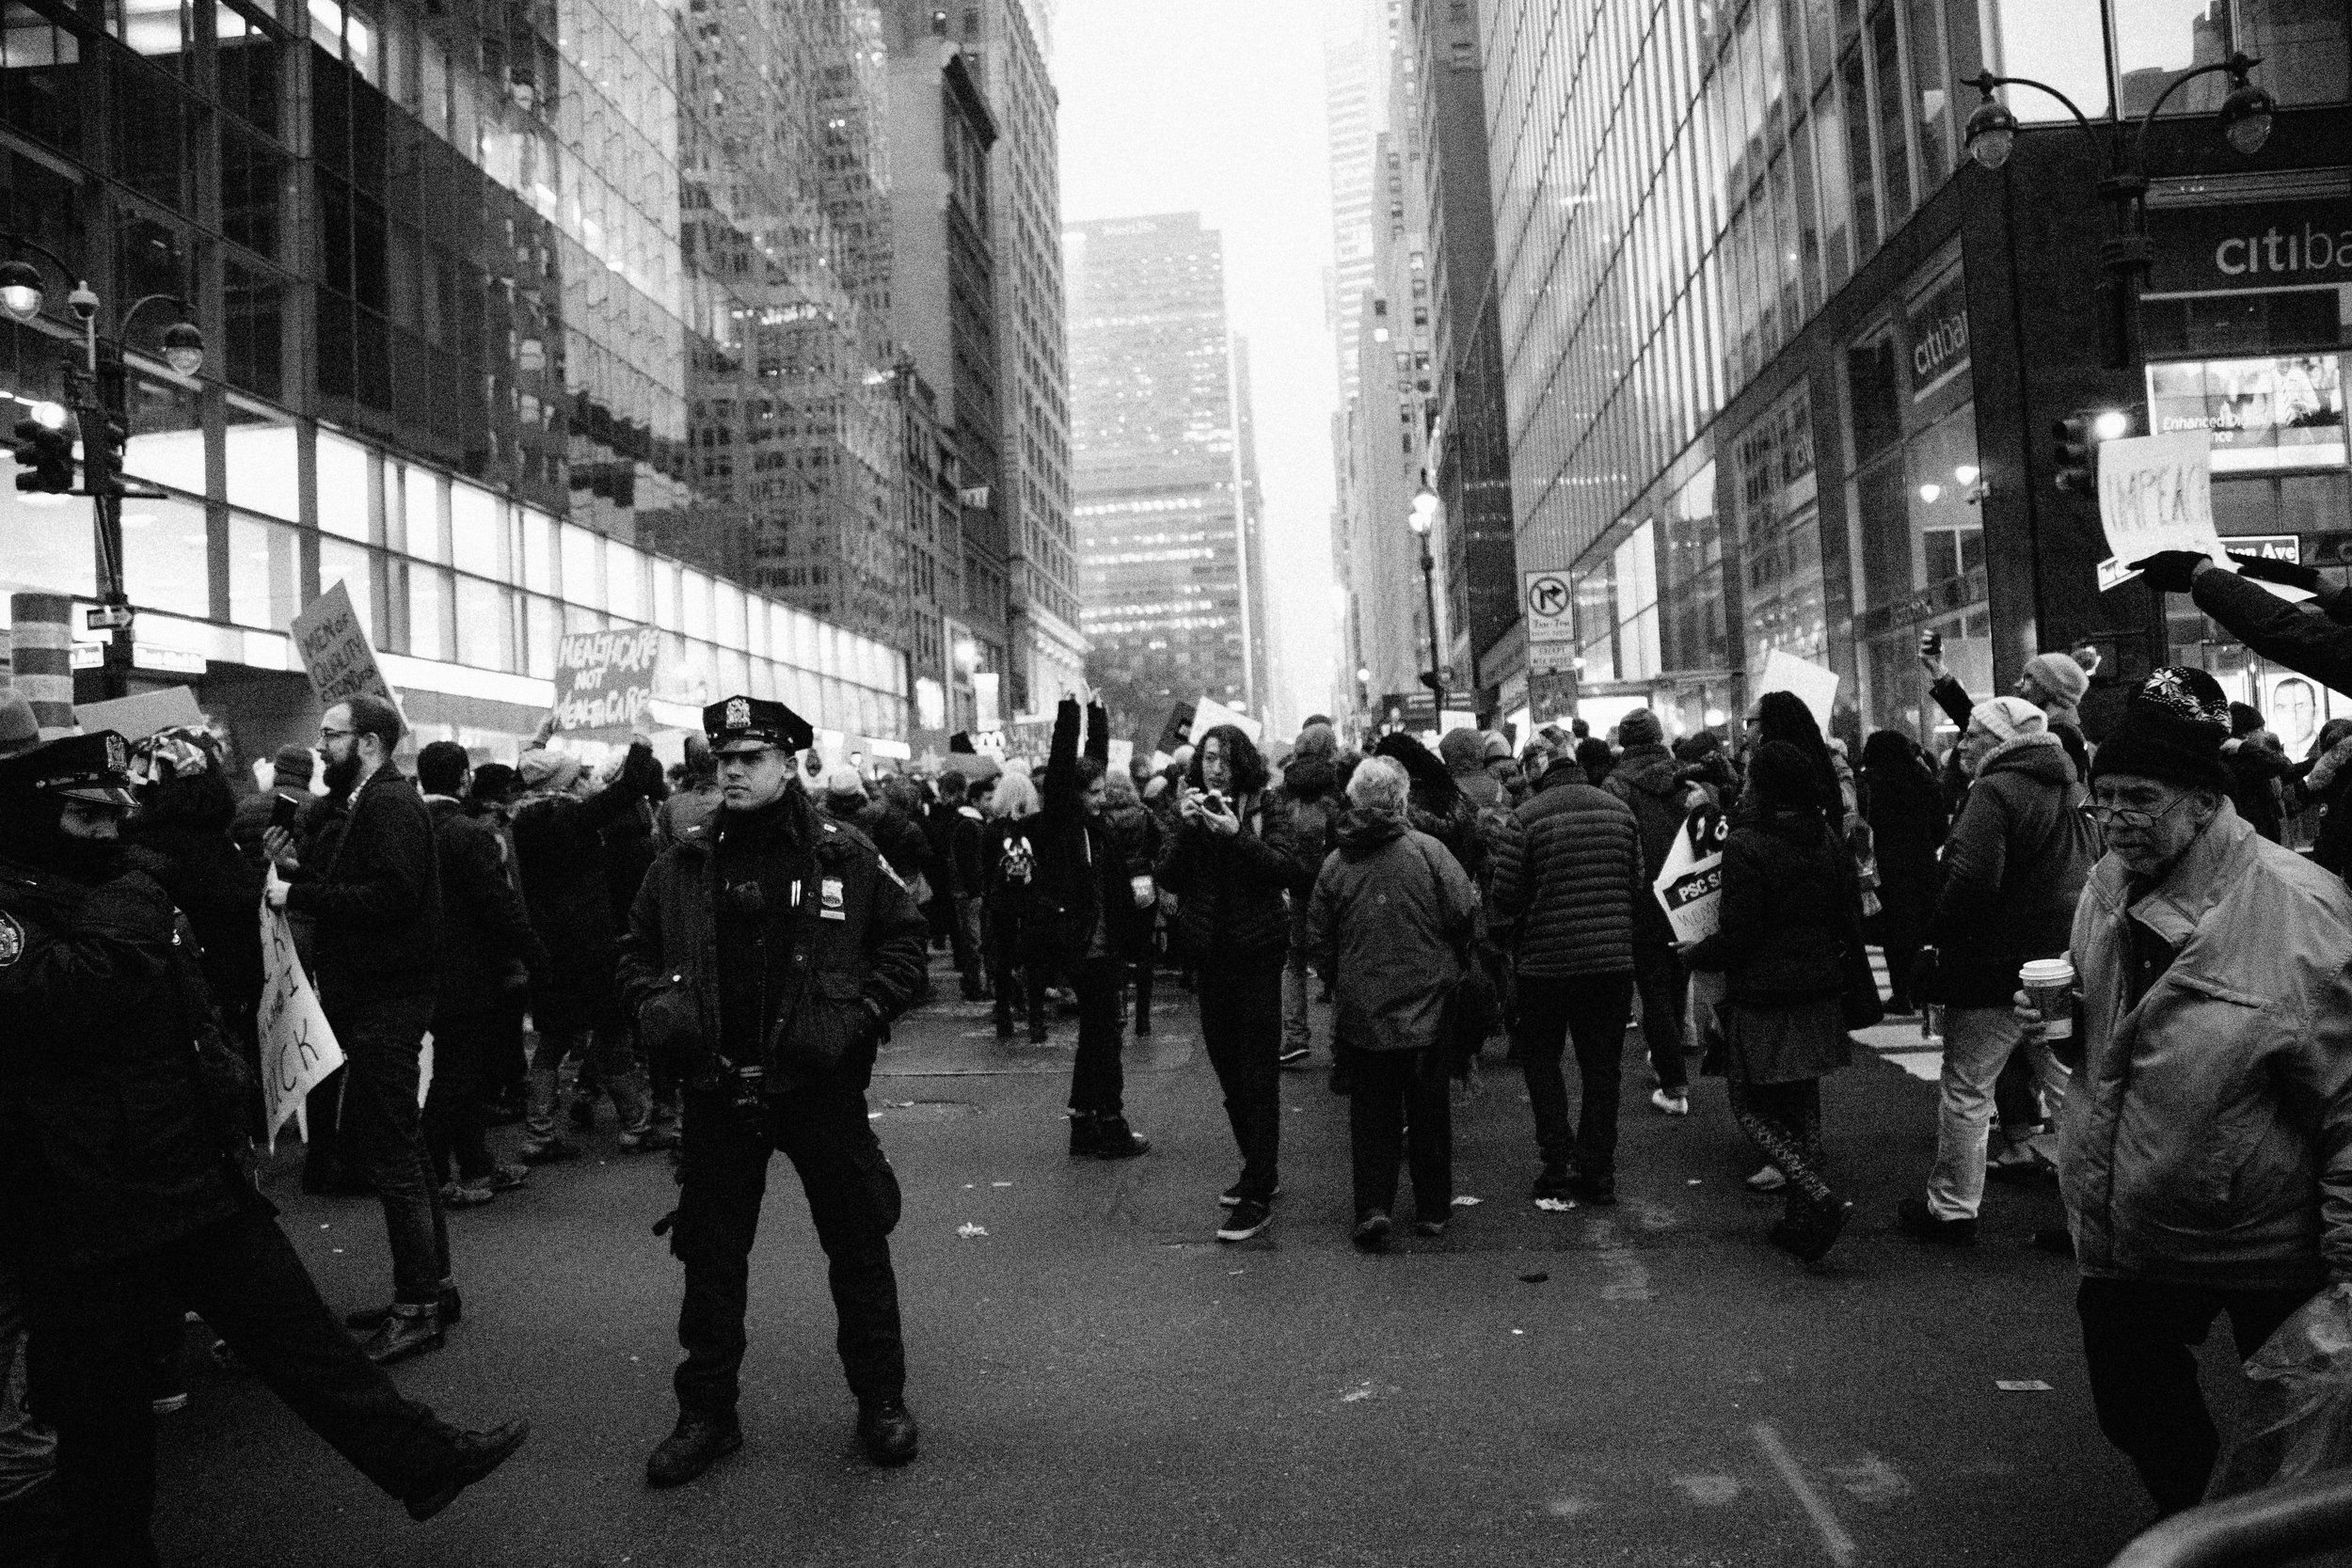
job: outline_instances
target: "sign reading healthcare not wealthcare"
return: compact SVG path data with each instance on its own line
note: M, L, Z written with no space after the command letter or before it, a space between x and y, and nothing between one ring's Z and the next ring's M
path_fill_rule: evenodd
M602 631L566 635L560 640L557 654L556 728L566 734L603 732L625 735L640 727L653 692L660 654L660 632L650 626L628 626Z
M2127 565L2162 552L2185 550L2207 556L2217 563L2228 564L2214 521L2211 504L2211 434L2201 429L2104 441L2097 447L2100 515L2106 541L2116 559Z
M290 1117L303 1118L306 1095L344 1062L343 1054L301 963L286 911L271 908L264 898L260 912L264 980L257 1015L261 1074L265 1102L267 1138L273 1152L278 1131ZM269 874L270 883L278 880L274 868ZM307 1120L300 1125L307 1143Z
M373 695L398 705L398 700L382 673L366 630L357 615L344 583L340 579L290 623L291 635L322 707L331 706L355 695Z

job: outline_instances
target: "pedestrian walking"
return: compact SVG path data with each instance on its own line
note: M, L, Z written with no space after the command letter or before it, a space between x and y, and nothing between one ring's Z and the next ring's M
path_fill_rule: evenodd
M1370 1252L1385 1248L1391 1231L1399 1160L1408 1159L1418 1235L1443 1235L1453 1201L1448 1002L1465 974L1462 956L1472 934L1477 893L1454 858L1437 839L1406 827L1408 780L1400 765L1376 757L1358 768L1348 785L1349 811L1336 828L1338 847L1323 864L1309 903L1307 945L1322 971L1336 977L1335 1036L1355 1053L1350 1132L1356 1246Z
M262 840L280 878L265 894L271 905L309 917L314 929L320 1002L346 1058L342 1134L382 1203L392 1257L394 1299L366 1342L369 1359L384 1364L441 1347L456 1299L444 1217L422 1132L419 1104L421 1048L435 1010L440 936L438 863L432 819L417 788L391 760L405 728L399 711L387 700L361 694L326 709L319 736L329 794L348 800L342 831L323 862L305 863L287 830L272 827Z
M1266 1227L1279 1189L1281 977L1290 936L1285 895L1298 875L1289 808L1268 790L1268 770L1249 737L1235 725L1219 725L1201 737L1179 800L1179 824L1162 854L1158 882L1180 899L1179 919L1188 952L1200 968L1200 1012L1203 1042L1216 1074L1243 1166L1240 1178L1218 1197L1226 1212L1216 1232L1220 1241L1245 1241Z
M2199 1384L2197 1351L2217 1318L2228 1315L2239 1356L2249 1356L2313 1293L2352 1272L2352 898L2340 879L2256 833L2231 807L2221 748L2232 732L2222 689L2203 670L2165 667L2150 674L2093 758L2091 795L2106 845L2074 914L2070 949L2080 989L2076 1031L2082 1053L2061 1138L2060 1177L2081 1281L2076 1297L2091 1393L2102 1432L2132 1463L2163 1513L2195 1506L2205 1491L2218 1444Z
M967 1002L987 1001L992 994L987 978L983 919L986 877L980 850L985 816L970 800L971 783L961 771L948 770L937 779L938 799L929 806L924 825L931 849L936 914L932 920L933 934L946 936L960 976L961 999Z
M1632 812L1620 799L1586 783L1581 767L1565 755L1551 757L1531 799L1517 809L1500 832L1491 888L1494 921L1513 961L1518 1014L1513 1039L1528 1091L1541 1166L1530 1195L1534 1200L1613 1204L1622 1059L1633 996L1636 901L1646 896L1639 827ZM1581 1083L1578 1115L1572 1131L1562 1054L1572 1048Z
M1677 778L1677 767L1656 715L1645 707L1629 711L1619 722L1623 752L1602 787L1631 809L1640 832L1643 882L1634 900L1633 973L1641 1007L1641 1024L1656 1085L1649 1098L1653 1108L1668 1116L1689 1115L1689 1076L1686 1056L1688 981L1671 924L1652 889L1689 816L1690 789Z
M1122 987L1132 985L1134 1033L1138 1038L1151 1035L1158 900L1155 868L1165 836L1158 817L1141 804L1131 778L1114 768L1107 771L1103 820L1127 878L1127 890L1134 906L1123 925L1119 952Z
M857 1433L875 1463L900 1464L915 1457L918 1429L904 1402L905 1366L898 1298L887 1238L900 1214L900 1187L867 1117L866 1093L879 1043L919 989L928 958L923 914L873 845L852 827L820 815L796 776L793 754L814 744L813 729L783 704L737 695L705 708L702 722L718 758L724 802L710 832L664 850L638 895L621 960L622 991L650 1047L666 1057L686 1087L678 1207L659 1227L684 1270L675 1428L647 1460L649 1485L680 1485L743 1443L738 1411L750 1261L771 1152L782 1152L796 1168L829 1269L840 1356L859 1409Z
M986 938L996 1038L1001 1041L1014 1038L1017 1006L1025 1012L1031 1044L1044 1044L1050 1037L1045 1006L1046 970L1030 959L1027 930L1037 858L1029 826L1041 805L1036 787L1025 773L1008 770L996 780L988 803L989 821L980 850L986 880L985 911Z
M2079 895L2098 853L2082 787L2058 736L2049 733L2040 711L2017 697L2004 697L1975 705L1960 748L1974 781L1945 848L1942 886L1930 929L1935 953L1932 998L1946 1007L1936 1153L1924 1197L1906 1197L1898 1208L1900 1227L1918 1240L1964 1244L1976 1240L1996 1081L2013 1054L2024 1053L2039 1086L2041 1120L2052 1120L2067 1095L2068 1073L2044 1045L2026 1043L2011 1004L2023 965L2066 952ZM2055 1139L2027 1140L2012 1124L2013 1161L2052 1164Z
M1306 915L1314 878L1332 846L1332 833L1343 804L1336 787L1336 735L1328 724L1309 724L1301 732L1283 768L1279 790L1291 814L1302 876L1301 883L1292 889L1292 922L1282 981L1282 1042L1279 1059L1285 1068L1306 1063L1311 1053Z
M1915 1013L1925 1000L1918 983L1918 954L1927 942L1941 879L1939 857L1947 832L1942 792L1934 773L1911 738L1896 730L1879 730L1864 745L1861 791L1880 874L1878 930L1888 968L1891 995L1885 1006L1891 1016Z
M259 1093L219 1031L188 927L151 873L159 863L118 840L131 784L123 737L110 731L60 739L0 763L0 1009L10 1022L0 1079L0 1249L21 1269L29 1323L28 1388L33 1414L56 1431L55 1496L64 1522L63 1568L136 1568L158 1561L151 1534L156 1456L148 1342L156 1310L193 1307L288 1407L417 1520L430 1517L512 1456L529 1434L522 1420L480 1433L457 1431L400 1392L335 1321L265 1201L244 1175L249 1097ZM382 844L378 786L345 857L370 861ZM380 715L330 708L328 731L368 724L372 751L383 733ZM321 927L339 980L353 978L339 920ZM322 879L312 892L361 885ZM358 1080L372 1085L383 1074L371 1064Z
M1754 755L1724 848L1720 928L1684 952L1693 971L1724 974L1725 999L1716 1010L1733 1119L1786 1179L1786 1208L1770 1234L1773 1244L1809 1261L1826 1255L1852 1210L1827 1183L1820 1093L1820 1079L1848 1064L1851 1049L1841 1006L1852 957L1859 952L1858 895L1851 862L1831 822L1836 798L1822 791L1819 764L1787 742L1765 741Z

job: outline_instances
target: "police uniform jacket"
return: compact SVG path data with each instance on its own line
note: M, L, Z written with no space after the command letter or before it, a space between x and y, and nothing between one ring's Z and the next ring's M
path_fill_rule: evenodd
M147 870L132 870L98 886L0 859L0 1244L45 1266L87 1267L135 1255L206 1226L270 1207L246 1184L228 1150L243 1140L231 1107L215 1108L199 1071L199 1036L216 1053L224 1050L189 927Z
M798 883L798 903L787 893L778 914L791 939L785 977L769 997L758 1059L771 1093L801 1088L866 1087L885 1026L919 993L928 965L928 922L870 841L856 830L818 813L796 777L782 798L789 885ZM709 1070L721 1038L717 842L727 812L709 832L669 847L648 872L632 909L619 967L622 994L648 1049L665 1056L689 1082ZM741 1049L728 1040L730 1057Z

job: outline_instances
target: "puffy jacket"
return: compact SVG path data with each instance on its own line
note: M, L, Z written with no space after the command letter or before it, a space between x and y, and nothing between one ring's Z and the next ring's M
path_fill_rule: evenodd
M1677 766L1666 746L1646 744L1628 747L1601 787L1627 804L1635 816L1642 846L1645 889L1653 884L1688 816L1688 787L1677 778ZM1640 896L1635 903L1636 931L1646 942L1672 942L1673 928L1656 896Z
M1757 1007L1788 1007L1838 995L1844 990L1848 947L1860 942L1858 892L1850 855L1816 813L1768 812L1746 801L1736 811L1724 851L1719 929L1687 952L1686 961L1692 970L1724 972L1728 1000Z
M1931 925L1931 942L1939 949L1934 1000L1963 1007L2008 1007L2017 988L2019 967L2027 960L2056 957L2066 950L2077 900L2096 855L2081 809L2086 798L2057 736L2026 736L1994 749L1983 761L1945 846L1943 883Z
M1293 836L1302 877L1293 885L1291 942L1295 949L1305 950L1309 897L1328 854L1335 846L1334 832L1347 804L1337 789L1337 768L1328 758L1311 756L1286 764L1279 792L1290 810Z
M240 1130L216 1127L195 1071L194 1032L215 1029L190 928L149 873L133 870L95 886L62 875L0 860L0 1247L20 1249L35 1263L78 1267L121 1259L247 1211L270 1212L223 1151Z
M532 927L550 958L545 974L534 977L532 1012L542 1030L564 1032L586 1027L616 1028L624 1025L613 980L620 922L614 919L603 829L635 813L649 783L644 767L660 775L649 748L634 748L617 781L582 800L563 793L529 796L516 810L511 829L521 892Z
M1374 1051L1414 1051L1438 1046L1447 995L1462 974L1456 952L1470 935L1476 906L1476 892L1453 854L1438 841L1391 817L1349 812L1336 830L1339 846L1324 863L1309 903L1306 951L1323 974L1336 975L1335 1039L1347 1047Z
M509 973L517 962L535 974L546 972L548 956L533 931L520 896L505 867L503 847L495 829L466 813L461 802L450 797L427 796L426 802L434 823L438 855L441 907L441 955L436 1017L450 1018L491 1012L501 1005Z
M882 1033L917 995L927 970L928 922L872 844L852 828L819 815L796 780L786 788L784 837L798 861L793 875L803 894L791 918L790 982L771 1003L760 1043L761 1062L771 1092L830 1085L865 1088ZM672 847L658 858L640 889L618 960L619 992L647 1045L691 1083L715 1066L721 1016L716 905L716 823L713 832ZM838 906L818 890L838 881Z
M1079 768L1079 704L1067 698L1059 705L1041 788L1042 809L1022 822L1035 853L1023 928L1023 957L1033 962L1072 965L1087 958L1099 925L1104 929L1106 955L1129 951L1138 913L1133 897L1127 857L1114 839L1106 817L1086 815ZM1098 704L1088 713L1097 758L1107 749L1108 715Z
M2282 838L2282 816L2279 781L2290 771L2291 766L2278 738L2266 731L2257 731L2242 738L2237 748L2226 753L2223 762L2231 779L2229 797L2241 816L2263 837L2277 842Z
M439 901L437 862L432 820L414 784L389 762L369 776L351 798L342 831L321 862L307 856L289 890L286 908L311 922L322 990L329 1001L342 994L428 993L434 989L438 960Z
M892 800L879 798L859 813L856 826L875 844L903 881L912 883L916 876L926 874L931 856L930 842L921 825Z
M1555 767L1546 772L1536 794L1518 807L1498 832L1491 889L1494 917L1510 930L1506 940L1520 975L1543 978L1628 973L1633 968L1633 934L1636 904L1647 896L1639 831L1631 810L1613 795L1582 782L1581 769Z
M1290 923L1284 896L1300 876L1290 807L1278 792L1263 791L1235 804L1242 825L1237 832L1225 836L1199 822L1181 822L1164 845L1157 872L1158 884L1180 897L1179 925L1194 954L1252 955L1287 947Z
M2352 898L2340 879L2259 836L2227 805L2158 884L2135 897L2130 872L2110 855L2092 873L2073 926L2072 952L2082 988L2083 1063L2064 1108L2059 1170L2079 1262L2084 1274L2246 1289L2315 1289L2326 1280L2352 1278L2352 987L2344 958L2352 949ZM2129 1002L2136 927L2172 948L2175 956L2135 1006Z

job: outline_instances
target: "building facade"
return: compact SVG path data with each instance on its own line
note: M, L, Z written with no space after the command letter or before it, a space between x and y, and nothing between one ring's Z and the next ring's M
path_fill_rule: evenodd
M1251 641L1263 625L1263 586L1250 572L1243 474L1255 468L1238 451L1233 355L1227 328L1221 236L1201 228L1197 213L1076 223L1064 234L1070 287L1073 475L1089 679L1112 711L1116 733L1135 736L1147 754L1171 706L1204 696L1257 715L1264 699Z
M642 621L664 629L664 721L691 722L693 704L737 689L785 697L825 727L897 749L907 735L908 673L902 654L641 543L645 518L695 519L719 535L740 503L698 463L692 412L699 363L742 339L711 251L689 250L686 213L728 142L689 89L700 13L578 2L501 8L349 4L82 9L12 5L0 38L0 230L56 252L103 296L100 325L127 345L130 477L163 493L124 506L124 575L137 619L138 683L192 684L251 752L309 736L316 714L284 630L294 614L338 580L346 586L423 738L450 736L506 754L549 705L558 636ZM0 578L10 591L93 595L99 588L83 502L0 492ZM0 392L21 404L56 398L71 329L56 277L42 316L0 324ZM154 353L167 310L135 306L159 293L186 299L210 348L200 373L182 376Z

